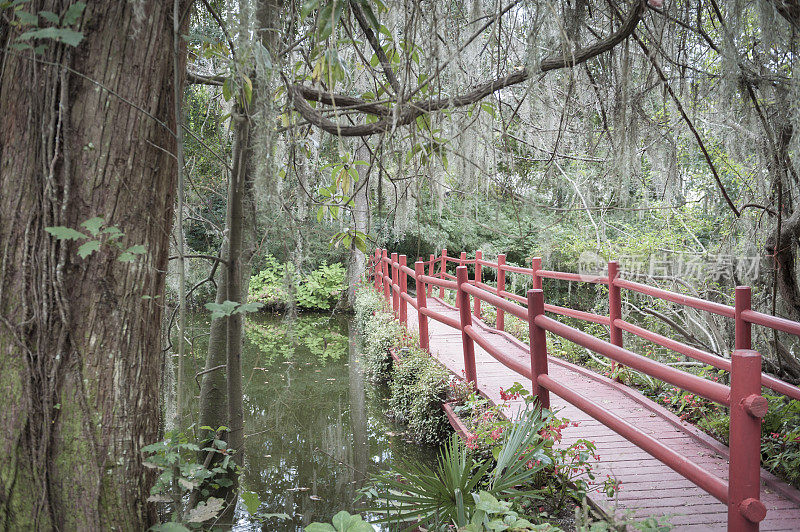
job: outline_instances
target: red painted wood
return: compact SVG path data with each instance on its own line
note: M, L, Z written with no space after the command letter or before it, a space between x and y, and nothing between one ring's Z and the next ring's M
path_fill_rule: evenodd
M532 289L527 292L528 307L529 311L528 316L530 364L531 372L532 392L538 399L543 408L550 409L550 398L549 389L541 383L541 377L546 377L548 373L546 334L545 330L536 324L536 316L544 316L544 301L542 289Z
M399 296L398 273L397 267L398 261L398 253L391 253L391 275L392 297L392 309L396 317L399 313Z
M442 249L441 260L441 269L440 273L443 281L445 279L446 271L447 253L447 249ZM439 298L444 298L444 288L440 286Z
M406 263L407 259L406 255L400 255L399 258L398 274L399 278L399 293L401 296L399 300L399 320L405 325L407 325L407 300L403 296L407 296L407 268Z
M673 415L648 399L640 397L644 404L631 399L632 391L624 392L624 386L598 375L587 377L581 371L589 372L583 368L572 369L559 359L550 359L549 373L563 382L567 382L623 419L635 420L635 425L668 445L701 462L703 467L717 471L727 481L727 457L719 453L720 444L712 445L696 439L692 430ZM601 460L594 468L600 480L607 474L614 475L622 482L621 496L628 490L637 494L636 500L656 500L669 488L678 489L694 500L715 499L654 458L650 458L647 466L628 467L643 458L640 449L603 425L593 420L581 420L578 426L564 429L562 446L581 438L593 439L596 443ZM598 492L593 492L589 497L611 512L629 510L640 516L671 514L675 529L725 530L726 506L721 503L683 505L674 507L653 505L641 507L629 503L629 498L621 497L615 501ZM767 517L761 524L761 530L800 530L800 494L786 485L781 485L790 495L782 495L776 480L767 472L761 471L762 481L769 482L762 491L762 499L768 510ZM500 364L480 346L475 346L475 361L479 381L478 388L498 404L502 403L498 392L525 378ZM438 322L429 322L430 351L455 374L462 375L464 371L461 331ZM498 331L489 328L479 321L473 320L472 327L509 356L525 361L529 356L526 348ZM458 311L435 298L427 300L427 308L459 324ZM561 416L577 420L582 418L560 398L551 396L551 406ZM782 511L797 511L797 516L787 515L788 521L772 518L774 512ZM417 325L413 309L409 309L409 325Z
M475 254L475 285L478 286L482 283L482 267L481 263L482 255L482 250L477 250ZM474 314L477 319L481 319L481 301L479 298L475 298L474 303Z
M766 412L766 402L760 395L761 382L791 396L799 391L786 383L760 373L760 355L743 349L749 347L752 322L800 335L800 324L750 311L749 288L738 287L736 308L619 279L615 263L609 264L609 278L597 278L590 281L609 284L609 318L543 304L540 312L534 311L533 301L505 291L505 271L531 275L536 287L544 277L573 281L587 281L579 275L541 270L541 261L534 259L530 270L505 264L505 257L501 254L496 265L477 257L469 262L463 252L459 259L449 258L443 250L439 279L428 276L442 295L445 288L457 288L458 311L436 299L433 308L428 308L407 294L406 275L414 275L424 296L426 277L398 262L396 253L388 260L384 249L378 262L381 268L392 267L391 276L375 274L397 314L407 319L407 303L420 310L415 326L420 327L420 318L434 317L436 333L429 329L431 351L435 333L438 357L454 372L466 373L469 380L477 381L478 368L485 375L478 390L494 400L503 387L510 386L509 378L527 378L539 359L526 355L532 350L503 331L504 311L510 310L539 329L546 330L695 393L731 407L731 451L694 428L685 426L672 414L624 386L557 359L549 372L540 368L535 383L558 392L602 422L609 425L713 493L718 499L730 501L727 516L729 530L756 530L768 509L796 511L800 520L800 493L758 468L760 428L758 418ZM735 319L737 352L730 369L736 390L666 367L620 347L622 331L636 327L621 320L617 295L622 288ZM573 407L564 405L562 414L581 421L580 437L596 435L598 448L609 450L597 465L597 474L607 467L619 477L632 477L637 491L647 491L642 478L656 474L660 480L682 480L658 461L653 463L628 441L603 432L603 426ZM631 503L636 513L649 510L682 511L688 506L723 520L726 512L716 510L707 493L700 492L684 502L680 493L674 490L653 498L653 503ZM543 312L553 310L583 320L609 324L612 342L606 342L546 317ZM477 316L473 322L469 295L498 307L498 329L489 329ZM498 268L498 287L485 286L479 278L469 281L464 264L476 264L476 275L482 265ZM456 279L446 272L446 260L459 263L457 284L444 279ZM639 329L630 331L654 342L675 343L669 339L646 337L655 333ZM528 303L528 308L518 307L504 298ZM763 525L779 523L774 516L768 516ZM563 443L578 439L566 431ZM676 352L690 347L676 342ZM785 501L770 505L773 495ZM770 487L759 500L763 483ZM520 406L514 404L509 416ZM648 501L645 495L634 500ZM719 489L730 484L730 491ZM679 452L668 450L678 445ZM701 524L698 519L686 524ZM731 466L725 461L730 453ZM670 441L669 447L658 441ZM545 342L533 341L534 347Z
M502 266L505 265L506 258L506 254L498 254L498 263L497 283L496 291L498 296L502 296L502 293L505 292L505 271ZM496 314L496 328L502 331L505 329L504 324L504 312L502 308L498 308Z
M417 310L424 309L427 307L426 286L421 279L424 272L424 263L418 260L415 264L415 274L417 305ZM418 327L420 348L429 352L429 337L427 316L422 312L418 312ZM428 285L427 290L431 290Z
M748 412L744 401L751 397L760 397L761 388L760 384L761 356L757 351L738 349L732 354L730 428L730 483L728 503L728 530L744 532L757 531L759 521L763 520L767 510L759 499L760 491L760 463L751 458L760 455L760 447L761 419Z
M435 261L435 255L431 254L430 256L429 263L428 276L433 277L434 275ZM429 282L427 285L427 296L431 298L432 292L432 286Z
M477 380L473 338L468 333L464 328L471 327L472 323L472 319L469 301L469 296L464 290L465 286L468 286L468 275L466 266L457 266L457 282L458 286L457 295L457 300L460 304L459 312L460 318L460 327L462 334L463 356L466 380L477 384Z

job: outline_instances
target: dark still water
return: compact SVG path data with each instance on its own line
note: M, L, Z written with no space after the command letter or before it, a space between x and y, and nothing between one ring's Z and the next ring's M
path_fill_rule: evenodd
M243 354L246 447L241 489L257 493L261 502L259 510L261 521L251 519L241 503L234 530L262 530L295 531L314 521L328 522L338 510L358 511L353 502L368 475L388 467L395 458L433 462L435 450L404 442L403 427L392 424L383 413L384 394L364 380L358 359L362 339L346 318L326 315L305 315L292 322L269 314L248 317ZM264 519L265 514L287 514L290 519L274 517ZM193 320L196 327L209 319ZM194 347L205 352L199 342Z

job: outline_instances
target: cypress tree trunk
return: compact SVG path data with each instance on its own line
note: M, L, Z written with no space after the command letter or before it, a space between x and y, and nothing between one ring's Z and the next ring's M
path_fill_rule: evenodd
M136 2L90 2L78 25L85 38L76 49L47 39L42 55L9 49L21 29L2 27L0 65L0 262L0 387L7 398L0 417L0 529L121 530L145 529L155 519L153 507L146 502L153 476L142 464L141 448L159 438L162 302L176 187L172 60L172 3L143 0ZM134 262L118 262L120 250L106 242L84 260L76 254L81 241L57 240L44 230L52 225L81 229L80 223L98 215L124 232L123 245L143 245L147 252ZM41 0L25 4L27 12L49 11L62 14L73 1Z

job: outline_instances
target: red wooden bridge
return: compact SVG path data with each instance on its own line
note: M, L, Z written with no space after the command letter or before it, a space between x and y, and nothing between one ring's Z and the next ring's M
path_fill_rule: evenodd
M480 392L500 404L500 390L525 377L542 404L579 423L563 431L565 445L582 438L595 440L600 461L595 470L600 475L613 475L623 487L614 501L599 493L592 493L593 501L609 513L636 517L666 516L676 529L745 531L770 530L800 530L800 492L760 468L761 419L767 412L767 402L761 394L762 386L800 401L800 388L761 372L761 355L750 348L753 324L800 336L800 323L751 310L749 287L737 287L734 307L622 279L616 261L609 262L607 275L590 278L577 274L544 270L538 257L529 268L507 265L502 254L496 263L484 260L479 250L473 259L448 257L445 249L440 256L408 267L405 256L378 249L371 261L375 289L383 293L400 321L419 332L420 344L454 373L474 382ZM629 387L548 354L545 333L549 332L626 366L730 408L730 449ZM621 290L628 290L735 320L734 350L729 360L646 330L621 318ZM547 304L542 289L543 278L608 285L610 315L606 316ZM623 331L730 373L730 386L708 380L624 349ZM565 316L608 326L609 342L557 321L546 314ZM526 345L503 330L506 312L528 323L529 341ZM506 291L506 272L531 276L533 287L525 297ZM481 303L496 307L496 328L490 327L481 320ZM483 283L483 267L496 269L496 287ZM456 291L456 307L443 302L444 290ZM456 276L447 273L447 262L456 262ZM416 286L415 294L408 293L409 275ZM467 265L474 265L474 279L469 279Z

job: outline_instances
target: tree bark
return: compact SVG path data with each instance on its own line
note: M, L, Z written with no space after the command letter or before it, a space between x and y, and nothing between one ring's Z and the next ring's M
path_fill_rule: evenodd
M365 234L369 233L368 220L369 205L368 200L368 184L364 182L368 177L368 166L359 165L357 169L359 176L358 182L353 184L354 189L353 204L353 215L354 229L359 232ZM350 247L350 254L347 271L348 293L347 291L348 301L351 306L355 303L355 288L364 271L366 262L364 253L357 248L354 239ZM366 143L368 139L361 139L355 155L356 160L370 161L370 153Z
M227 300L241 303L244 296L242 284L242 256L244 225L243 209L250 137L250 119L246 112L242 114L234 111L234 118L237 122L235 129L236 137L234 141L234 162L229 185L227 218L226 224L229 235L228 246L228 266L226 270ZM226 340L227 368L228 424L230 430L228 440L229 448L235 451L234 460L240 467L243 462L243 412L241 350L243 319L241 313L233 313L227 317L227 335Z
M163 295L176 184L172 64L172 28L171 3L143 0L139 2L90 2L78 25L85 38L75 49L48 39L42 55L3 48L0 59L0 212L0 386L8 401L0 413L0 529L141 530L155 521L154 507L146 502L154 475L142 465L141 448L159 438L160 407L159 402L162 301L156 297ZM57 240L44 230L52 225L84 230L78 224L97 215L124 232L123 245L144 245L147 252L134 262L118 262L120 250L106 242L84 260L76 254L80 241ZM27 3L25 10L63 13L72 1L50 0ZM22 29L10 28L7 46ZM182 42L180 63L182 71L186 50ZM184 12L192 2L183 0Z

